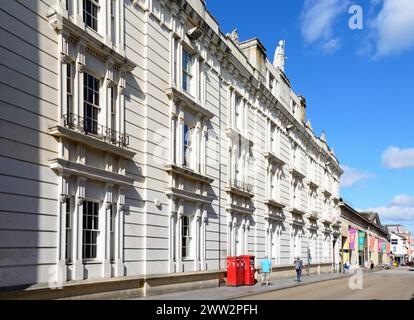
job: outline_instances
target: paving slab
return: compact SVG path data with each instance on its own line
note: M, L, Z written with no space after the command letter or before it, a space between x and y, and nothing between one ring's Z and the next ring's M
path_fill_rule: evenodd
M271 285L267 286L261 286L259 283L253 286L231 287L224 286L212 288L165 294L140 298L136 298L133 300L228 300L235 299L250 295L278 290L325 281L332 280L349 276L349 274L337 273L314 275L307 276L306 272L302 277L301 283L297 283L295 278L289 278L273 280Z

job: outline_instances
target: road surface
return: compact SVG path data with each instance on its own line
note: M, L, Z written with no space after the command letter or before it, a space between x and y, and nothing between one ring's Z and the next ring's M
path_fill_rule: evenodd
M239 299L242 300L352 300L371 300L375 299L382 300L405 300L414 299L414 271L411 271L407 268L394 268L396 269L373 272L362 273L362 279L355 276L311 284L305 285L299 285L296 287L274 291L247 296Z

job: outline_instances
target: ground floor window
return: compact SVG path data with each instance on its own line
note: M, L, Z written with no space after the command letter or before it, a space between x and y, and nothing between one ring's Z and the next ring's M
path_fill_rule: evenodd
M83 248L82 255L83 259L97 259L97 239L99 231L99 203L95 202L87 201L83 201Z
M182 219L182 257L185 258L191 258L191 244L192 240L191 233L191 218L188 216L184 215Z
M65 255L67 262L71 262L72 260L72 224L71 205L70 197L67 197L65 201L66 201L66 211L65 215L66 221L66 234Z
M111 203L110 208L110 261L114 261L115 259L115 220L116 214L114 206Z
M279 226L276 226L272 231L271 236L270 234L271 242L271 246L270 255L276 266L280 264L280 251L281 231Z

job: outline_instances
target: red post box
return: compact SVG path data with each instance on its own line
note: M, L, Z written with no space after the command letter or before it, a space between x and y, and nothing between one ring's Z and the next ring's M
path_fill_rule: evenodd
M254 278L255 272L255 267L254 263L255 259L255 256L247 255L240 256L244 262L244 276L243 274L244 280L244 284L250 286L255 284L255 276Z
M239 286L244 285L244 261L245 260L240 257L236 257L232 256L233 257L227 257L227 285L230 286Z
M238 265L237 272L237 285L239 286L243 286L245 283L245 279L244 272L245 264L244 260L242 256L238 256L237 259L237 267Z
M227 285L230 286L237 286L237 276L238 278L237 269L237 258L235 257L227 257Z

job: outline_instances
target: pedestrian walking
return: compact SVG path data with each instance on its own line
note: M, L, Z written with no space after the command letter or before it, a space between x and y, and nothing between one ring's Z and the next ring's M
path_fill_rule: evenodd
M266 282L267 287L270 283L270 274L272 271L272 262L267 255L266 257L261 261L261 271L262 275L261 279L261 283L262 287Z
M373 271L374 265L374 263L371 259L371 262L370 267L371 271Z
M297 280L295 280L299 283L301 282L301 278L302 272L303 266L304 268L303 261L299 258L301 257L297 257L294 263L295 268L297 277Z
M350 265L349 261L347 260L345 263L344 267L345 269L345 273L349 273Z

